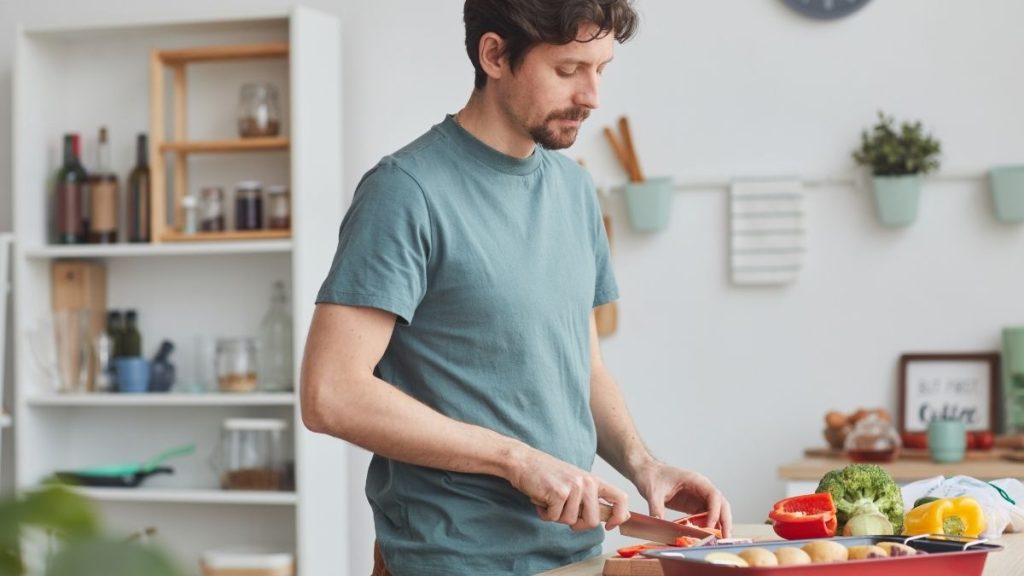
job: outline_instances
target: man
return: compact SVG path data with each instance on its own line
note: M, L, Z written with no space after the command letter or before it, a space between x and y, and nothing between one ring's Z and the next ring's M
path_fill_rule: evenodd
M730 531L730 505L704 476L656 461L641 441L619 389L601 361L592 309L618 297L593 184L581 169L556 150L572 145L581 123L598 104L598 85L616 44L636 31L637 16L628 0L467 0L464 9L467 51L475 69L475 89L464 108L380 163L363 177L342 225L336 257L320 292L306 347L301 386L303 421L312 430L336 436L374 452L365 489L374 514L377 542L375 574L415 575L466 574L531 574L599 554L603 535L598 529L600 500L615 506L606 530L628 519L627 494L589 472L596 452L636 485L653 515L662 516L666 507L686 511L710 510L710 521Z

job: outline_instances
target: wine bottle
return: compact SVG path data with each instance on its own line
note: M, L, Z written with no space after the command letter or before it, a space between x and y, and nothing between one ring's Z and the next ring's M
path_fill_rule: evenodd
M130 174L128 182L128 201L127 212L128 242L150 242L151 229L150 222L151 186L150 173L148 163L148 142L146 134L139 134L137 138L137 157L136 164Z
M274 283L270 307L262 320L260 328L258 361L259 365L258 383L260 390L268 392L281 392L293 389L293 358L292 353L293 341L291 316L288 311L288 300L283 281Z
M90 240L94 243L117 243L118 188L118 179L111 169L110 158L110 149L107 130L104 126L100 128L97 150L97 163L90 179L90 223L91 229Z
M126 315L126 324L123 339L123 346L120 356L133 357L137 357L142 355L142 346L141 335L137 327L137 312L134 310L127 310Z
M83 214L88 176L79 160L79 135L74 133L64 135L63 150L63 163L57 175L55 197L55 230L57 244L75 244L84 243L87 239Z

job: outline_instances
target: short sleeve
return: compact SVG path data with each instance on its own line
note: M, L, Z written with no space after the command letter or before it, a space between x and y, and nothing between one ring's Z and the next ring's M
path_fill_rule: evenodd
M378 308L395 314L402 323L411 324L416 309L427 290L427 265L431 244L430 217L422 190L416 181L392 161L385 159L362 179L354 195L353 202L342 222L337 249L329 272L318 293L316 302Z

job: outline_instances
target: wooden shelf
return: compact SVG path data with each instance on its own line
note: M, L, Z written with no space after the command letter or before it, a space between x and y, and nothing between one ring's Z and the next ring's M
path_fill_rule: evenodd
M291 237L291 230L265 230L210 232L198 232L194 234L185 234L175 230L168 229L164 231L161 237L161 242L212 242L274 240L287 239Z
M249 59L272 58L286 58L289 54L289 45L285 43L259 43L257 44L212 46L173 50L159 50L154 52L155 57L166 65L180 65L189 63Z
M48 407L186 407L209 406L289 406L296 404L296 395L292 393L280 393L250 394L246 393L232 394L211 393L207 394L111 394L93 393L83 394L42 395L30 398L27 403L31 406Z
M55 245L27 249L25 253L28 258L41 259L68 258L120 258L165 256L252 254L287 253L292 251L293 243L289 238L277 239L258 239L230 242L224 242L205 236L192 242L173 244L117 244L95 245Z
M231 491L211 489L157 489L135 488L88 488L76 487L74 491L97 501L159 503L179 504L183 503L202 504L257 505L290 506L297 504L298 498L296 492Z
M262 151L289 150L290 144L290 139L285 137L255 137L253 138L245 138L225 140L197 141L171 141L160 143L159 148L160 152L165 153L196 154L201 153L236 153Z

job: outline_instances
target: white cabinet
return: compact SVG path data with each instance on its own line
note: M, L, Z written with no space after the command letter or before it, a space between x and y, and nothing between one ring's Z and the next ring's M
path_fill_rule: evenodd
M296 383L315 294L330 265L344 208L341 175L340 25L334 17L301 7L286 13L197 22L165 22L76 29L18 29L14 75L13 196L16 243L12 257L14 271L15 413L19 427L15 449L16 488L30 489L56 470L143 460L173 446L195 442L196 453L170 463L177 469L173 476L154 476L138 489L81 491L95 501L111 530L129 532L154 525L161 540L190 573L198 573L198 554L210 547L262 544L294 548L302 575L334 574L347 562L346 447L341 441L311 434L302 427L296 394L57 395L38 369L28 335L51 307L51 265L57 259L90 259L106 265L108 309L138 309L145 356L151 357L162 339L174 341L179 383L187 384L196 372L198 338L255 334L269 302L273 281L284 280L292 299ZM152 50L287 41L288 59L198 64L189 68L188 131L191 138L211 140L235 136L238 91L243 82L270 81L279 88L290 149L189 157L190 193L207 184L231 188L236 181L252 179L291 185L293 237L278 240L63 246L48 245L50 181L59 164L61 135L71 131L84 135L83 162L93 164L91 141L100 125L107 126L112 137L113 167L123 182L134 161L135 134L150 131L150 54ZM224 418L249 416L287 419L296 471L295 492L228 492L220 490L211 462Z

